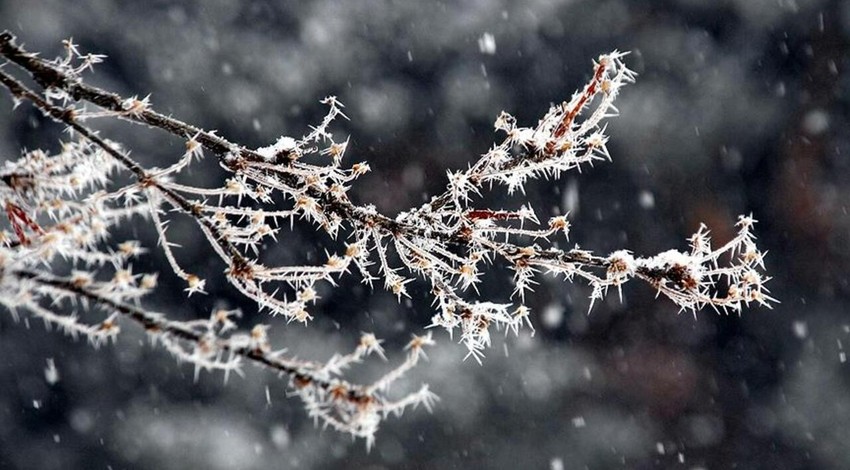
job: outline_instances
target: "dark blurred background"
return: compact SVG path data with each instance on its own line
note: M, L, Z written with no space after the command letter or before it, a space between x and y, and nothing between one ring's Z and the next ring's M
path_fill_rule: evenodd
M627 61L640 77L617 101L622 115L610 124L612 162L527 187L527 198L494 198L494 207L516 208L527 199L543 218L569 209L574 228L570 241L602 254L625 247L645 256L671 248L686 249L686 238L705 221L719 244L731 237L737 214L753 213L766 259L777 308L745 310L740 317L701 312L696 320L639 283L627 286L624 304L614 296L587 315L589 289L545 276L530 301L538 334L498 339L482 366L462 359L465 352L440 331L428 362L406 378L410 387L426 381L442 399L433 414L418 410L384 423L373 450L334 432L316 429L276 376L251 367L224 386L220 375L205 374L194 384L191 367L179 365L127 324L117 344L96 351L83 343L0 315L0 468L89 468L592 468L850 468L850 368L843 349L850 346L850 220L847 201L850 194L850 73L850 2L835 0L575 0L411 2L375 1L208 1L0 0L0 28L10 28L28 48L51 58L61 53L61 40L72 36L84 51L108 54L90 80L127 96L150 94L154 107L251 147L266 145L282 134L300 135L325 112L318 99L338 94L351 120L336 124L340 133L352 135L348 161L368 160L375 171L355 186L353 197L391 215L421 203L445 186L445 170L464 168L496 140L491 124L502 109L533 125L551 103L568 98L591 74L591 60L613 49L632 51ZM223 285L211 284L212 295L185 303L175 279L163 272L164 292L146 304L180 318L203 318L218 304L245 309L244 325L272 321L274 341L301 357L323 359L353 346L361 329L385 338L392 362L412 332L421 332L433 313L423 285L413 290L413 300L399 306L391 295L361 287L356 275L322 291L311 327L289 326L260 316ZM0 159L16 159L22 147L56 149L60 130L24 106L12 113L8 96L0 98ZM164 165L182 155L181 142L122 124L102 124L106 136L126 143L146 165ZM285 262L313 261L329 243L309 227L300 227L268 251ZM200 267L208 261L189 224L175 222L174 232L184 239L181 260ZM508 270L496 267L481 296L500 300L510 288ZM187 175L196 184L213 184L221 175L211 160ZM148 229L129 227L115 238L139 237L155 247ZM44 376L49 358L54 361L60 380L51 385ZM154 270L162 257L154 252L137 266Z

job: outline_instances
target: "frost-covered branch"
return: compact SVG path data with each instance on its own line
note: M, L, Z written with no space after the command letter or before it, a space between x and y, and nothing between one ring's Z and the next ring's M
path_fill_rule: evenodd
M418 404L430 406L434 398L426 388L393 402L385 391L424 357L423 347L432 343L431 335L415 337L404 362L371 385L353 385L340 378L345 369L371 355L384 356L379 340L366 334L353 352L322 364L297 361L269 348L266 331L275 325L257 325L248 333L239 333L234 316L217 311L208 319L181 323L141 309L143 297L157 288L157 273L134 273L131 261L147 252L140 242L109 240L119 224L138 223L153 226L169 271L185 282L187 295L206 294L207 279L187 269L167 227L177 217L192 219L223 266L223 278L260 309L290 321L309 323L320 283L334 284L339 277L356 273L370 286L376 280L398 298L409 297L408 286L418 279L428 284L436 311L430 324L458 334L469 355L480 362L489 346L492 328L515 332L532 326L531 312L525 305L541 271L585 282L591 287L591 305L631 279L640 279L684 310L696 312L707 307L740 313L749 303L770 306L762 255L754 241L752 217L740 217L738 235L717 249L712 247L705 226L692 237L690 252L672 250L646 258L622 249L602 257L577 246L563 250L554 240L568 238L570 226L566 214L542 222L520 194L530 180L553 179L609 158L605 121L618 113L613 104L622 89L636 78L619 51L602 56L594 64L589 81L570 99L551 107L535 126L522 127L506 112L497 117L495 129L504 134L501 140L464 170L449 171L445 190L425 204L390 218L371 206L354 204L347 194L360 176L370 171L367 162L344 163L349 141L335 136L330 127L343 115L343 105L333 96L322 101L329 108L323 120L301 137L283 136L270 145L253 149L154 110L150 97L123 97L87 84L82 76L104 57L80 52L75 43L65 42L66 55L51 61L23 49L9 32L0 33L0 79L16 105L26 101L73 134L57 154L31 150L0 169L0 194L10 229L0 231L0 302L14 314L26 312L73 335L86 336L97 346L115 337L120 317L135 321L172 355L201 369L236 371L245 359L270 367L288 378L290 386L305 402L309 414L329 427L371 440L382 418ZM162 168L146 168L131 157L128 149L92 128L93 120L118 119L168 133L185 141L185 151ZM332 241L347 238L315 265L265 265L264 245L282 240L295 222L309 223ZM510 299L482 298L479 291L483 275L494 262L511 268L516 289ZM187 183L184 173L210 154L229 175L217 186L201 187ZM481 207L484 193L505 187L511 209ZM82 322L80 312L103 309L108 317L96 323ZM30 84L13 75L23 70Z

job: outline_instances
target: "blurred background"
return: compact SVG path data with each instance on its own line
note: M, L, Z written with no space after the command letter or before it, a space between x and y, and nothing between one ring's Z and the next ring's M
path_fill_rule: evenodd
M614 49L632 51L627 62L640 76L617 100L621 115L610 123L612 161L557 180L530 184L525 198L508 198L495 189L492 207L512 209L531 202L540 218L570 210L572 242L601 254L624 247L646 256L671 248L687 249L686 238L705 221L718 244L731 238L738 213L755 215L777 308L745 310L740 317L701 312L696 320L636 281L627 287L623 304L614 296L588 314L588 288L545 276L529 301L537 334L497 340L483 365L462 360L465 352L439 330L428 362L406 377L411 388L425 381L442 398L433 414L418 410L383 424L373 451L343 435L315 428L276 375L251 367L225 385L220 375L202 374L199 380L128 324L116 345L97 350L33 323L30 328L0 311L0 468L212 468L589 468L850 468L850 368L843 349L850 346L850 216L850 73L850 2L835 0L574 0L406 2L368 0L295 2L225 1L0 0L0 28L8 28L30 49L51 58L61 53L61 39L72 37L86 51L109 55L90 77L92 82L127 96L150 94L155 108L254 148L271 143L280 135L303 135L326 111L317 101L330 93L339 96L351 121L337 123L338 132L351 135L348 162L368 160L374 171L355 185L353 197L390 215L422 203L445 186L445 170L464 168L496 140L491 124L502 109L531 125L554 103L568 98L591 74L591 60ZM309 328L263 318L224 285L210 285L211 295L186 302L175 277L162 272L163 292L145 305L183 319L205 317L218 305L244 308L243 325L272 321L274 342L303 358L324 359L353 347L360 330L385 338L390 361L400 361L402 344L428 324L433 311L422 284L402 306L390 294L362 287L355 275L324 291ZM17 159L21 148L56 149L61 131L25 106L14 111L6 95L0 98L0 159ZM119 123L102 123L104 135L124 143L147 165L164 165L182 155L181 141ZM330 242L305 225L286 235L269 253L289 263L314 260ZM188 222L176 220L174 231L186 247L178 252L185 264L205 267L209 259ZM499 300L511 290L509 271L498 265L481 290L482 297ZM211 159L188 176L197 184L214 184L222 176ZM115 238L139 237L154 248L155 235L143 227L129 227ZM155 270L163 258L154 250L137 268ZM53 384L44 373L52 360L60 379Z

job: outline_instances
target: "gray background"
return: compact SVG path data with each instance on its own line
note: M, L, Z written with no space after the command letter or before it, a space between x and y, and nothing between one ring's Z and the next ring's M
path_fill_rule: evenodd
M850 468L850 375L840 353L850 341L848 270L850 266L848 74L850 3L836 0L586 0L428 2L354 1L4 1L0 1L0 27L10 29L31 49L58 56L62 38L73 37L86 51L108 54L91 81L126 95L151 95L154 107L254 148L285 134L300 135L324 113L319 98L338 94L352 120L336 126L352 138L348 161L368 160L375 171L355 186L352 196L391 215L419 203L445 186L445 170L462 168L495 141L491 123L502 109L531 124L554 102L565 99L590 76L590 60L612 49L631 50L627 63L641 75L617 102L622 115L610 124L612 161L556 181L529 184L527 198L542 216L570 209L574 229L571 240L599 253L625 247L643 255L686 246L685 238L706 221L717 240L729 239L736 214L753 212L779 306L726 317L703 311L696 321L642 285L627 286L625 304L613 298L586 315L588 289L545 277L529 302L539 334L497 341L482 366L461 360L465 352L438 330L430 361L408 376L407 387L427 381L442 399L433 414L418 410L384 423L372 453L343 435L315 428L275 375L251 368L225 386L218 375L204 374L193 384L191 367L179 365L127 324L117 344L97 351L34 323L30 329L0 311L0 468L519 468L742 468ZM398 305L390 294L365 290L353 275L335 289L324 288L311 327L276 324L274 340L302 357L321 359L352 346L360 329L385 337L391 362L412 332L419 332L433 314L423 284L413 288L413 301ZM21 147L55 149L59 130L25 106L12 113L9 98L0 98L0 159L16 158ZM245 308L244 325L267 321L224 285L212 283L211 295L185 302L175 278L162 273L164 291L146 304L180 318L202 318L217 304ZM120 124L103 124L103 133L124 143L148 166L172 161L182 153L180 141ZM301 227L267 250L281 262L309 261L330 244L309 227ZM182 260L201 269L220 270L201 247L189 223L176 221L174 233L183 238ZM499 300L511 289L507 269L497 267L481 294ZM195 169L188 177L197 184L211 184L222 176L213 164ZM54 359L62 380L50 386L44 376L47 357ZM154 246L149 228L125 227L118 237L138 236ZM483 54L477 41L487 32L495 38L496 54ZM153 270L163 259L157 252L137 265ZM496 191L492 206L514 208L522 201L501 199Z

